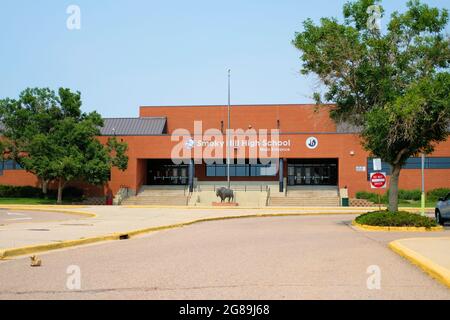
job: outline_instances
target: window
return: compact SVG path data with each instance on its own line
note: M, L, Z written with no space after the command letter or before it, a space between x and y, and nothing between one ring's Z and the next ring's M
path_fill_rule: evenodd
M9 170L21 170L23 169L18 163L13 160L2 160L4 161L0 161L0 171Z
M267 176L277 176L277 167L275 163L270 164L230 164L230 177L246 177ZM206 176L211 177L223 177L227 176L227 164L206 164Z
M424 169L450 169L450 157L425 157L425 164ZM403 169L421 169L421 157L412 157L414 158L409 158L403 167ZM367 162L368 174L368 180L370 176L370 173L374 172L373 167L373 163L372 158L368 158ZM387 173L387 175L391 175L391 167L387 162L382 162L382 171Z
M403 169L421 169L421 158L409 158L406 163L403 167ZM426 165L426 159L425 161L425 167Z
M450 157L443 157L439 158L429 158L425 159L428 160L428 168L431 169L450 169Z

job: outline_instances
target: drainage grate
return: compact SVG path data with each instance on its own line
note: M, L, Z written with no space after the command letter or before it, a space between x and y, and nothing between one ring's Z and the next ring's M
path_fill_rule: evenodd
M129 239L129 235L127 234L123 234L119 236L119 240L125 240Z

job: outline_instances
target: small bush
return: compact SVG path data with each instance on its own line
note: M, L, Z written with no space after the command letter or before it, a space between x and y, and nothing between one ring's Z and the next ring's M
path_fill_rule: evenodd
M429 228L437 226L436 221L431 218L403 211L394 212L384 211L378 211L374 212L371 212L361 215L356 218L356 222L360 224L373 226L396 227L422 227Z
M417 189L411 190L406 190L400 189L398 193L399 202L404 201L421 201L421 190ZM427 199L431 201L436 201L439 197L443 197L447 195L450 191L450 189L442 188L438 189L432 190L427 193ZM378 194L371 192L362 191L356 193L356 199L365 199L377 203L378 201ZM388 203L389 195L389 189L384 193L386 194L381 195L381 203Z
M450 192L450 188L437 188L439 189L434 189L427 192L427 199L431 200L432 201L436 201L440 198L442 197L446 197Z
M72 187L70 186L63 189L63 199L80 199L82 198L84 193L83 190L76 187ZM46 195L50 198L52 198L56 199L57 197L57 190L51 189L53 190L48 190L48 194Z
M0 185L0 197L7 198L37 198L42 197L42 191L40 188L36 188L31 186L16 186L4 185Z
M362 191L356 193L356 198L359 199L363 199L368 200L374 203L378 203L380 198L381 203L386 203L388 199L386 194L378 196L378 194L370 192Z
M399 190L399 200L408 200L417 201L421 200L421 190L415 189L417 190Z
M0 185L0 198L40 198L57 199L57 190L48 190L47 195L44 195L41 188L38 188L30 186L20 186ZM75 187L68 187L63 190L63 199L67 199L76 200L82 199L83 195L83 190Z
M80 199L83 197L84 193L85 192L81 189L76 187L66 187L63 191L63 198L76 199Z

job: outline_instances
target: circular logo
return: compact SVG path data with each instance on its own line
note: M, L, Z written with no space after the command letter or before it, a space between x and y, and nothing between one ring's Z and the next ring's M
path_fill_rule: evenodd
M318 147L318 143L319 143L317 138L315 137L310 137L306 139L306 146L310 149L314 149Z
M195 146L195 142L192 138L188 140L185 144L186 149L190 150Z
M384 173L378 173L380 172L371 174L370 182L373 188L383 188L386 184L386 177Z

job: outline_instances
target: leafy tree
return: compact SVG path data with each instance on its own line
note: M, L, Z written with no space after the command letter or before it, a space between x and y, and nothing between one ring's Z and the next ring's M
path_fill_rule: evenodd
M58 186L58 203L62 203L62 193L66 184L74 180L82 180L95 185L101 185L108 181L111 168L116 166L121 170L126 170L128 161L126 144L118 142L116 138L110 138L106 145L102 145L96 137L100 135L99 128L103 126L103 121L99 114L95 112L87 114L81 112L81 94L72 92L68 89L60 88L57 95L49 89L42 89L37 88L24 90L17 100L9 99L0 100L0 116L4 127L2 131L4 148L9 157L13 158L27 170L40 178L45 186L50 181L56 182Z
M373 18L374 9L379 8L380 17L385 17L379 0L357 0L345 4L343 9L344 19L342 23L335 18L322 18L318 24L309 19L304 22L304 30L296 35L293 43L302 53L302 74L316 74L326 89L325 94L315 93L317 103L328 102L336 103L331 115L337 122L344 121L360 126L363 146L374 156L379 157L390 163L393 169L390 182L389 207L391 211L398 211L398 183L400 172L407 159L420 153L431 153L438 142L446 141L449 133L450 117L450 76L449 72L450 56L450 39L444 32L449 19L447 10L433 8L416 0L408 1L406 11L402 13L394 11L386 28L378 28Z

